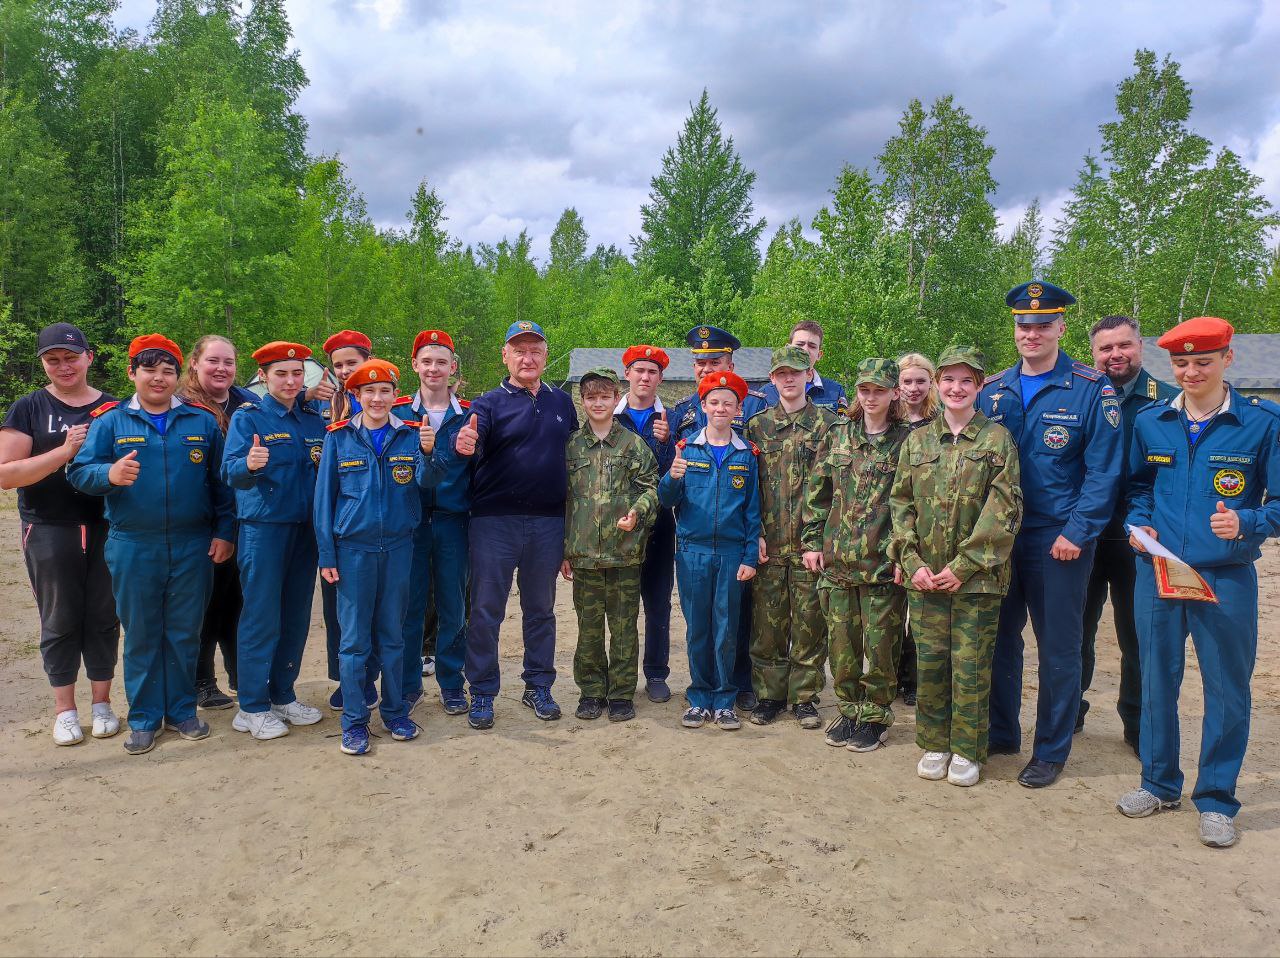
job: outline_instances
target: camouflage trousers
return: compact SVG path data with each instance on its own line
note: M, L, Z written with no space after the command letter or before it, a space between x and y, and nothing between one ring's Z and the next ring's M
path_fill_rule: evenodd
M640 604L640 565L617 568L573 570L573 599L578 621L578 640L574 657L574 678L583 696L613 700L632 700L637 689L638 635L637 623ZM606 622L609 630L608 654L605 643Z
M906 594L903 588L894 584L874 585L844 585L823 577L819 588L823 612L826 619L833 684L840 713L853 720L891 725L894 720L891 705L897 691L897 661L901 646L906 608Z
M818 592L818 575L780 559L772 559L758 568L752 583L753 610L750 652L754 692L759 698L794 704L814 700L825 685L826 625Z
M917 745L927 751L950 752L982 764L987 760L992 663L1002 597L995 594L958 594L911 591L909 597L911 619L917 650Z

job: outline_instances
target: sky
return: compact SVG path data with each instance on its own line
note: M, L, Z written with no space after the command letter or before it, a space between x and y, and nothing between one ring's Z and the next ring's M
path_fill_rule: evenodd
M1006 234L1035 197L1053 220L1060 211L1086 153L1099 149L1098 125L1113 117L1115 86L1130 73L1136 48L1172 55L1195 92L1191 127L1218 146L1231 147L1264 181L1265 195L1280 207L1280 3L1242 0L1052 2L1048 0L847 0L843 3L723 2L427 2L423 0L290 0L287 8L310 85L296 104L309 123L309 151L342 157L379 227L402 226L410 198L424 177L445 202L449 233L467 243L490 242L528 230L537 256L545 256L550 233L565 207L577 208L593 242L630 250L652 177L704 87L748 168L756 171L755 207L769 223L763 240L794 216L808 227L845 163L870 167L912 97L928 102L950 93L988 132L998 190L993 199ZM122 0L117 25L144 30L155 6L153 0Z

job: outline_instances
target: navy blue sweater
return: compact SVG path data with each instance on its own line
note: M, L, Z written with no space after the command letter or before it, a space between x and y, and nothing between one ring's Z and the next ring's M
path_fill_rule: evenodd
M568 438L579 426L573 401L566 392L543 383L536 396L504 379L499 386L472 401L469 413L477 415L479 439L472 469L472 516L564 516L567 487L565 449Z

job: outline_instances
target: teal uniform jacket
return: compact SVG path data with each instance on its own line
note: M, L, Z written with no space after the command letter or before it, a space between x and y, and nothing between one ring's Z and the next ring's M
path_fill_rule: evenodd
M759 501L757 453L754 446L735 434L721 465L717 467L705 439L705 431L700 431L691 439L677 444L688 464L684 479L663 476L658 487L660 504L676 510L678 550L738 557L740 563L755 568L758 563L759 550L758 543L762 527Z
M240 520L280 523L311 523L316 477L326 436L326 423L318 413L298 402L289 410L269 394L254 404L246 403L237 409L230 420L222 466L222 477L235 491L237 515ZM245 462L256 435L269 453L268 465L262 469L250 472Z
M706 428L707 421L699 395L695 393L677 404L669 421L672 426L672 435L676 440L689 439ZM740 415L732 420L732 429L741 435L748 420L768 408L764 393L753 388L749 390L742 404Z

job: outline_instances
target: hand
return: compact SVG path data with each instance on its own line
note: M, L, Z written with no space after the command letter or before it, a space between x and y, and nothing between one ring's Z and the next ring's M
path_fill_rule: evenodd
M736 577L737 581L744 582L748 581L755 577L757 569L745 564L739 566Z
M682 449L677 447L674 459L669 470L669 474L673 479L682 480L686 474L687 470L687 464L682 453Z
M1079 558L1082 552L1081 548L1071 542L1063 536L1059 535L1052 546L1050 554L1052 558L1062 561L1072 561Z
M336 584L339 580L339 576L338 569L333 567L323 567L319 569L322 579L329 584Z
M467 424L459 430L456 440L455 449L459 456L474 456L478 442L478 416L472 413Z
M568 560L563 560L560 569L560 573L563 579L567 581L573 581L573 573L571 565Z
M758 544L758 563L762 565L768 562L768 557L766 543L764 537L759 537Z
M254 434L253 439L253 444L247 454L246 459L247 469L252 472L259 471L267 465L269 458L269 449L261 444L260 435Z
M336 395L337 389L334 383L326 376L315 386L306 392L305 399L324 402L330 400Z
M824 563L823 554L819 551L805 551L802 556L802 563L805 569L816 574L824 569Z
M137 450L133 450L117 461L109 468L108 479L112 485L125 487L130 486L136 481L140 470L140 465L137 461Z
M1129 543L1136 552L1143 553L1147 551L1138 541L1135 536L1131 534L1129 538ZM1147 526L1137 527L1153 540L1158 540L1158 533L1153 527Z
M671 433L665 408L654 422L653 429L654 438L661 443L666 443L670 438Z
M903 570L900 565L895 564L893 568L893 580L895 585L902 585L904 580Z
M432 453L435 445L435 431L432 427L429 420L424 418L421 423L419 430L419 435L420 447L423 453L428 454Z
M911 581L914 587L919 591L932 591L936 589L935 578L931 570L923 566L912 575Z
M1217 501L1216 511L1210 518L1210 528L1218 538L1226 540L1234 540L1240 536L1240 521L1238 512L1227 508L1223 501Z
M71 461L84 443L89 428L88 424L81 424L71 427L65 434L63 448L67 461Z
M936 590L947 592L957 592L962 585L961 581L952 571L948 565L939 573L934 578L934 585Z
M617 527L624 532L630 532L634 530L638 521L638 516L636 510L631 510L623 517L617 521Z
M217 538L213 538L208 554L212 559L215 564L222 564L231 558L235 550L234 544L227 540Z

